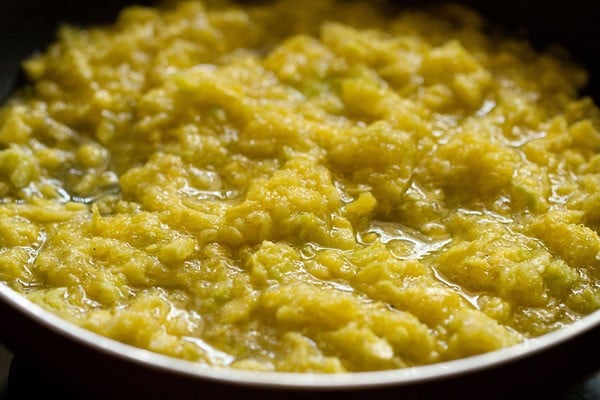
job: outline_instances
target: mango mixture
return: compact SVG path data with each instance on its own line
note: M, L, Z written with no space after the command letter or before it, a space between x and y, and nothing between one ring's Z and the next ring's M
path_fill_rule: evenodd
M32 301L78 325L121 342L206 365L254 370L328 373L402 368L446 361L500 349L561 328L600 308L600 112L591 99L577 96L587 79L585 72L560 55L538 52L525 42L494 34L478 14L454 5L424 11L365 1L282 0L243 5L218 1L170 1L155 7L133 6L122 11L114 25L87 28L61 27L55 44L23 63L29 82L0 110L0 280Z

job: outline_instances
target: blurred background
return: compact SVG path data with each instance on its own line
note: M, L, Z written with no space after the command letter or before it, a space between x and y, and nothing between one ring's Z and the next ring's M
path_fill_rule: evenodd
M558 44L568 49L577 62L586 66L589 71L600 71L600 59L597 38L599 34L597 4L597 0L571 0L565 1L547 0L389 0L390 3L399 8L413 6L421 7L430 3L458 3L473 7L489 20L505 28L510 33L524 36L540 48L544 48L549 44ZM18 67L20 60L31 54L33 50L42 48L54 39L54 33L58 24L66 22L81 25L111 21L121 8L128 4L153 4L158 2L151 0L104 0L100 2L88 0L0 0L0 101L6 97L18 82ZM600 103L600 73L593 73L585 94L591 94ZM270 0L254 0L264 2ZM237 0L247 2L252 0Z
M0 344L0 393L4 393L6 386L8 378L8 374L11 360L12 359L12 355L5 347Z

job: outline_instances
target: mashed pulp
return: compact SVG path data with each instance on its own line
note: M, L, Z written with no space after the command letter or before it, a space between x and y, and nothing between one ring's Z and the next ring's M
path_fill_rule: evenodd
M55 43L23 64L30 83L0 110L0 279L32 301L85 328L137 347L209 365L257 370L339 372L390 369L428 364L479 354L512 345L572 323L600 307L600 112L590 99L576 95L587 79L583 71L560 57L534 51L527 43L490 34L480 16L454 5L429 11L401 10L397 15L367 2L284 0L256 5L194 1L166 3L156 8L125 8L114 25L84 29L62 26Z

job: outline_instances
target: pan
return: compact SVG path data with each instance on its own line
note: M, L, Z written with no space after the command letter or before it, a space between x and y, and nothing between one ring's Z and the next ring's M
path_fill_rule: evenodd
M153 353L111 340L75 326L36 306L4 285L0 285L0 341L14 353L28 360L38 370L61 382L82 398L215 398L222 395L226 398L259 396L263 398L362 398L373 396L380 398L490 398L551 397L556 390L578 382L600 371L600 312L596 312L571 325L557 331L512 347L469 358L427 366L399 370L329 375L239 371L204 367L193 363ZM514 33L527 36L539 48L556 43L568 48L574 59L591 71L591 81L582 93L600 99L600 63L597 57L600 26L596 21L593 1L514 1L494 2L472 0L461 2L477 9L487 18ZM111 21L122 7L132 2L113 0L103 2L58 0L51 2L28 0L3 0L0 10L0 100L5 98L24 82L19 65L22 60L34 52L44 48L53 38L57 25L66 22L82 25ZM425 2L397 2L398 7L421 5Z

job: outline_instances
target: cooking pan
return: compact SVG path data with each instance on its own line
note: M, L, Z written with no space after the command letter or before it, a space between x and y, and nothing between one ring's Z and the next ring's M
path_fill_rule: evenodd
M362 398L366 397L411 399L432 398L551 398L554 391L582 380L600 371L600 311L558 331L510 348L451 362L400 370L331 375L252 372L210 368L138 349L100 336L70 324L33 304L0 283L0 341L21 358L26 359L39 371L63 383L70 391L83 398L230 398L259 396L263 398ZM597 55L599 48L600 26L597 22L594 1L504 1L468 0L462 2L480 11L485 17L513 34L525 36L540 48L556 42L568 49L575 60L590 71L590 83L583 93L600 100L600 59ZM120 0L86 1L0 0L0 100L5 98L24 81L19 66L21 60L51 42L57 24L66 22L83 25L110 21L123 6L130 2ZM422 6L427 2L409 2L395 1L395 7ZM151 3L143 0L136 3Z

